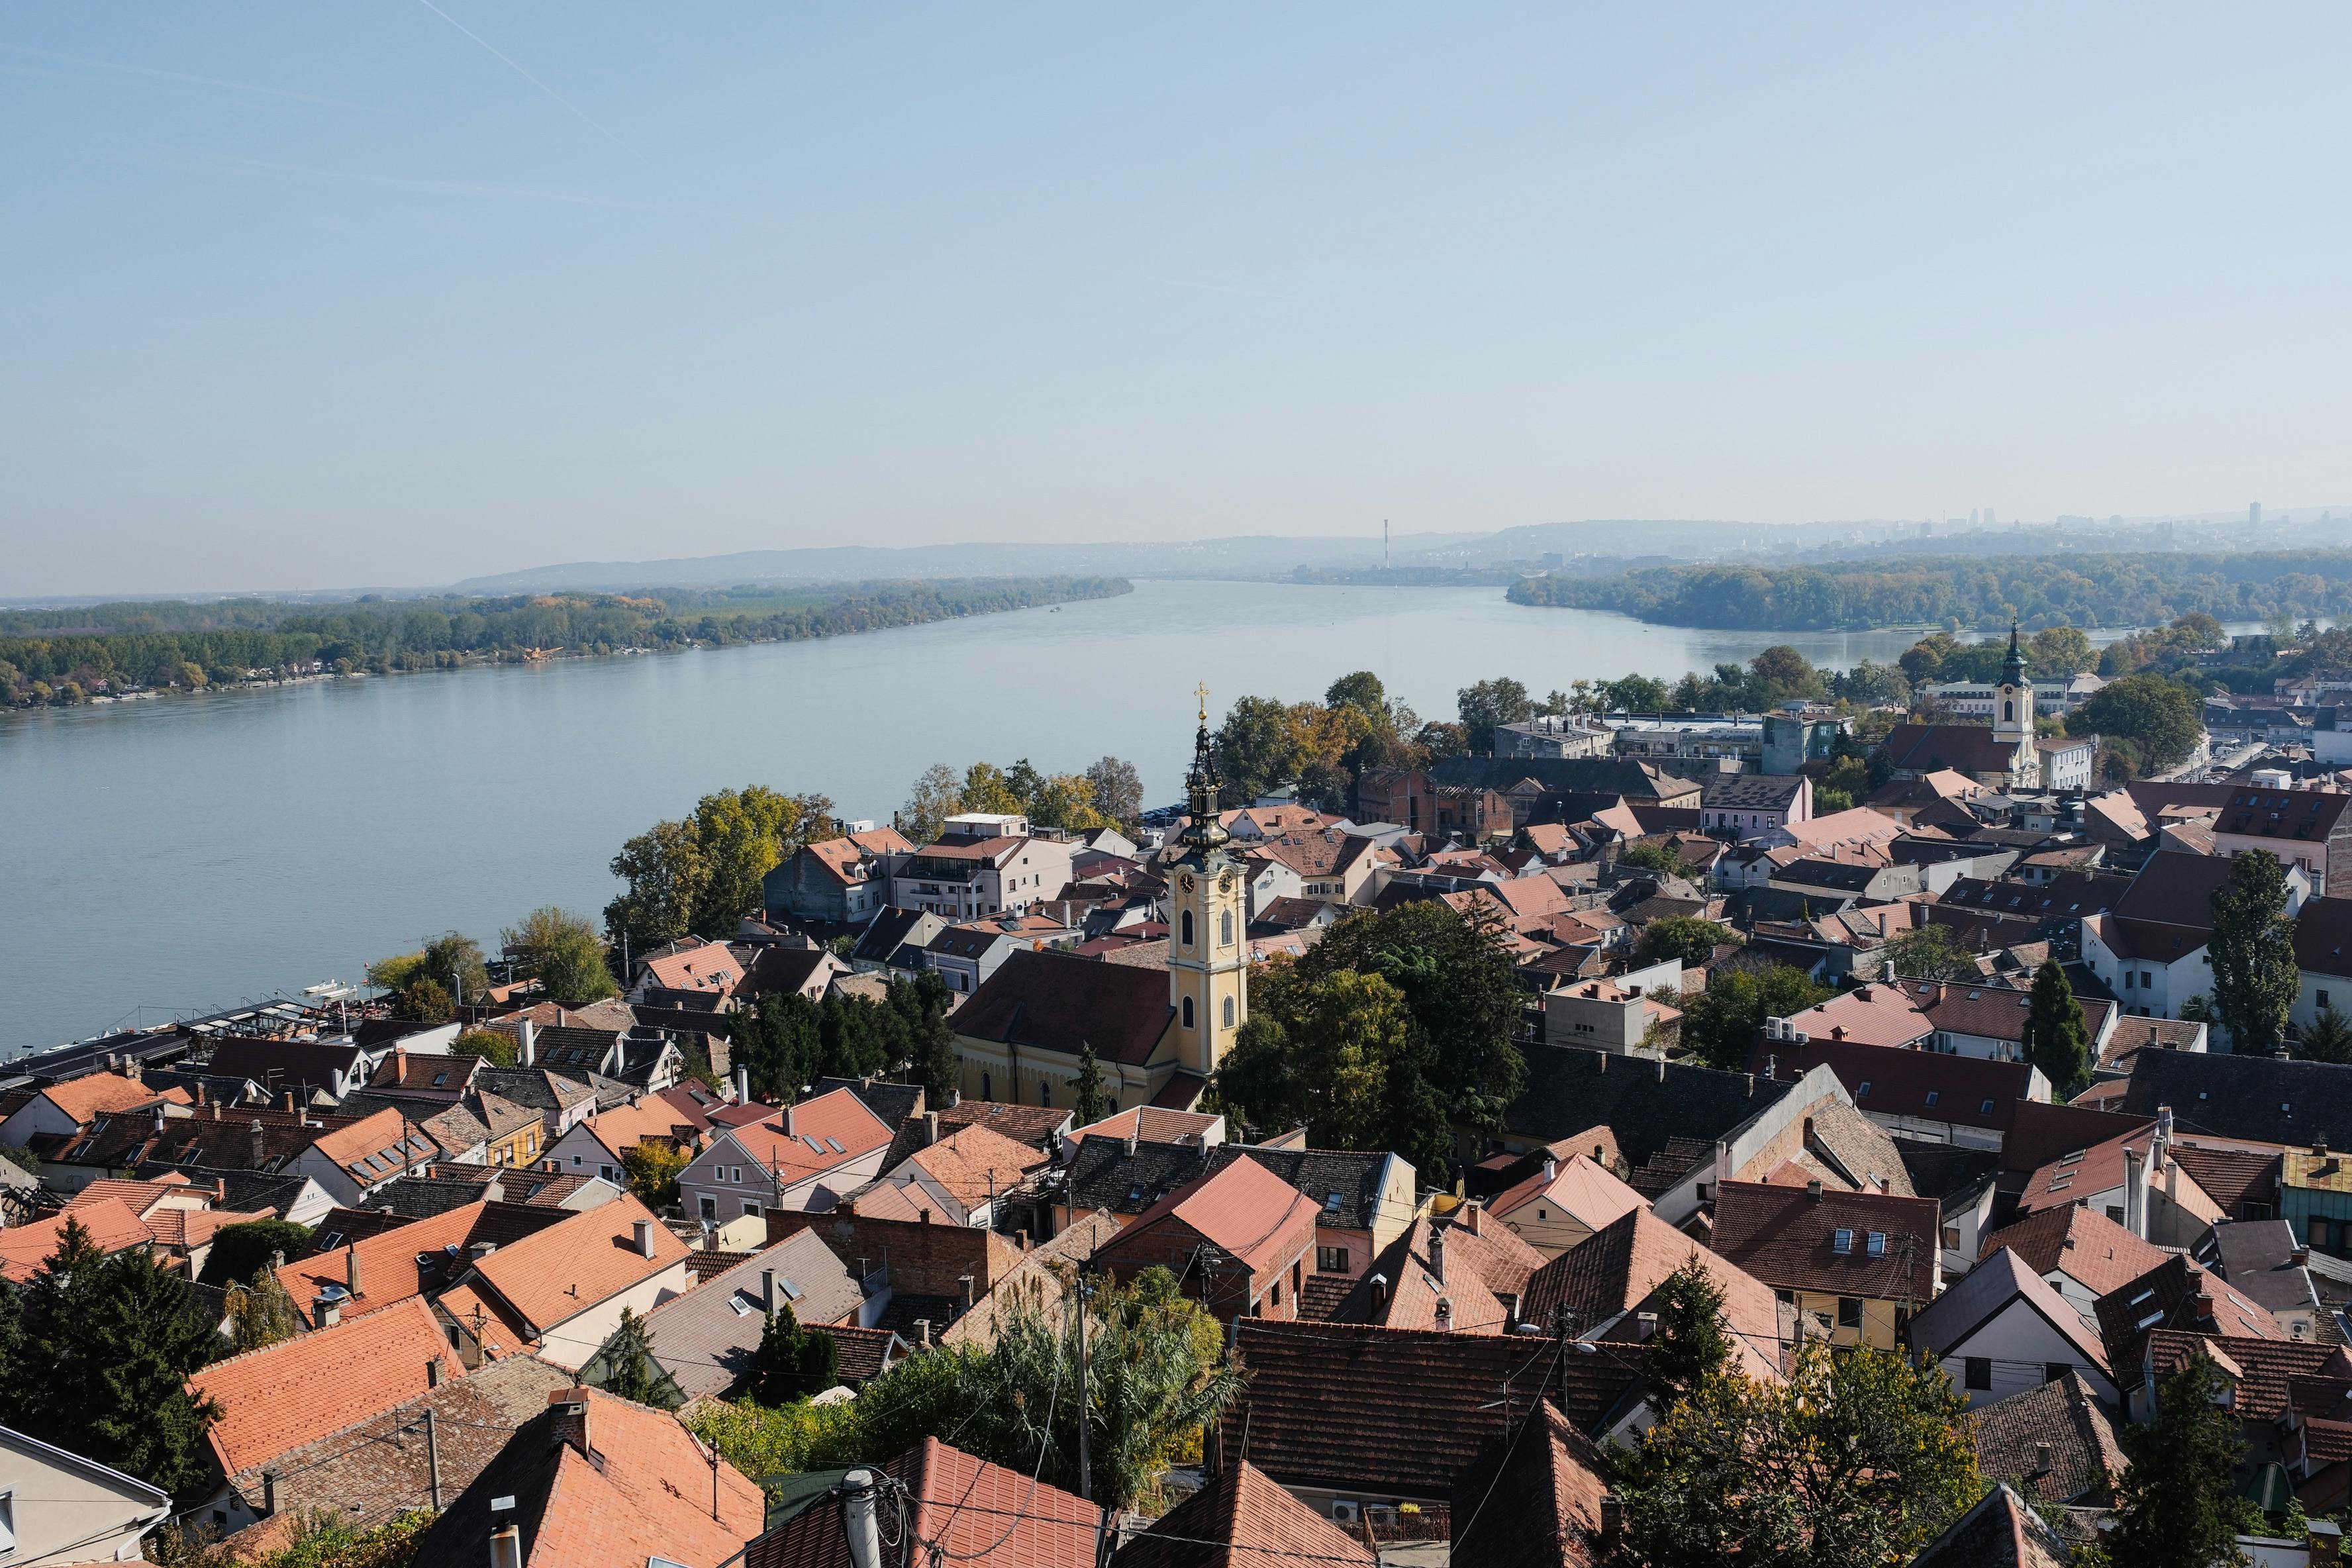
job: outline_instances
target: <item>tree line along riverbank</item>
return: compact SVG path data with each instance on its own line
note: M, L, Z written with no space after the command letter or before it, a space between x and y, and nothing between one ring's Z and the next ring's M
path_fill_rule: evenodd
M96 698L355 673L384 674L564 657L824 637L1127 594L1133 586L1122 577L1042 577L868 583L801 589L665 590L657 594L550 595L384 599L373 595L333 606L261 599L108 604L79 608L0 612L0 702L14 706L80 703Z
M1507 592L1515 604L1612 611L1657 624L1726 630L1803 631L1921 626L2002 628L2015 619L2028 629L2062 625L2082 627L2162 626L2198 613L2223 621L2326 619L2352 613L2352 550L2233 553L2107 552L2035 557L1936 556L1891 563L1843 562L1786 567L1706 564L1650 567L1602 577L1535 576L1521 578Z

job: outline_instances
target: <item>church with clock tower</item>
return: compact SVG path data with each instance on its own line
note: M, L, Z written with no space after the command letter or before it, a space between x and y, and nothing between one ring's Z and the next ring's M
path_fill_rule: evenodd
M1248 1015L1249 946L1244 868L1228 850L1229 835L1218 813L1221 784L1202 689L1193 763L1186 776L1188 821L1160 858L1167 879L1168 931L1164 974L1156 963L1076 954L1039 946L1014 952L951 1014L961 1093L966 1099L1075 1109L1084 1076L1092 1070L1108 1112L1145 1104L1190 1110L1232 1048Z
M1175 1019L1177 1058L1181 1070L1207 1076L1222 1062L1247 1014L1247 973L1249 963L1244 876L1226 848L1229 835L1219 820L1220 779L1207 726L1203 691L1193 764L1187 775L1189 821L1177 840L1180 852L1170 866L1169 989Z

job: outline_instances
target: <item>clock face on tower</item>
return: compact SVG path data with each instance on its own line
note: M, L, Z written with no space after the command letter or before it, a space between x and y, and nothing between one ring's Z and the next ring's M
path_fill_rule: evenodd
M1218 886L1221 892L1230 893L1233 889L1234 885L1234 873L1227 871L1220 877Z
M1179 887L1181 891L1189 894L1195 890L1198 881L1193 874L1188 871L1181 874L1179 879Z

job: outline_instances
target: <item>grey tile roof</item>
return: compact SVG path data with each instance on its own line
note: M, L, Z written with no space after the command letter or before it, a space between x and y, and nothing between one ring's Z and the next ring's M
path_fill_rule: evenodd
M2113 1426L2092 1387L2075 1372L1978 1409L1972 1419L1980 1471L1990 1480L2009 1482L2034 1502L2064 1503L2105 1489L2111 1478L2121 1476L2126 1463Z
M1076 1211L1106 1210L1115 1215L1138 1215L1167 1194L1204 1175L1210 1168L1208 1152L1196 1145L1139 1142L1131 1155L1120 1140L1089 1137L1081 1144L1063 1177L1063 1195L1058 1201Z
M2325 1136L2332 1147L2352 1147L2352 1066L2263 1057L2144 1050L2137 1056L2120 1109L2130 1115L2154 1116L2160 1106L2170 1106L2179 1131L2263 1142L2297 1144Z
M1715 1142L1791 1093L1793 1085L1707 1068L1641 1059L1573 1047L1541 1047L1527 1052L1528 1083L1507 1114L1510 1132L1550 1142L1600 1124L1612 1128L1627 1163L1641 1166L1675 1137Z
M1254 1160L1315 1202L1319 1207L1318 1225L1337 1229L1369 1230L1381 1195L1381 1173L1390 1156L1384 1152L1276 1148L1226 1143L1211 1148L1206 1173L1215 1173L1240 1158Z
M764 1330L763 1273L773 1270L779 1307L788 1302L803 1326L826 1324L856 1311L863 1299L856 1279L814 1230L804 1229L653 1310L646 1317L656 1359L688 1397L728 1395L747 1376Z

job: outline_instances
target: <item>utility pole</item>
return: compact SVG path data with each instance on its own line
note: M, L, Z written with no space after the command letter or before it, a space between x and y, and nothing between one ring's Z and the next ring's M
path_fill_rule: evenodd
M1092 1501L1090 1468L1088 1368L1086 1335L1087 1304L1089 1292L1087 1280L1081 1275L1076 1283L1076 1322L1078 1365L1078 1421L1079 1494L1082 1499Z
M441 1510L442 1501L437 1453L437 1436L434 1409L428 1405L424 1413L424 1422L427 1467L428 1498L431 1508L437 1513Z

